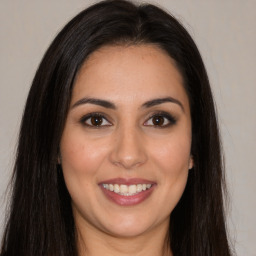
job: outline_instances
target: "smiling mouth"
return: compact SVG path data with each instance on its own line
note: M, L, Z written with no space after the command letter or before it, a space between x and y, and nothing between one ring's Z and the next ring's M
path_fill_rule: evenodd
M137 194L147 190L151 188L152 186L152 184L133 184L129 185L121 184L102 184L102 187L107 190L115 193L119 195L126 196L133 196Z
M120 178L116 178L114 179L106 180L99 183L101 189L106 198L118 205L123 206L133 206L141 203L148 199L156 187L156 183L152 181L138 178L132 178L128 179Z

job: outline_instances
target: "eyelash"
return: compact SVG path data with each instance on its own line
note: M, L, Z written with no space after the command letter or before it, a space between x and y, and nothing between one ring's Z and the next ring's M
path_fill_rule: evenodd
M96 113L90 113L82 117L80 121L83 125L88 127L91 128L97 128L95 129L102 128L107 126L111 126L112 125L105 116L104 114L95 112ZM99 126L95 125L87 124L86 122L92 118L94 117L99 118L101 118L105 120L110 124L108 125L97 125Z
M156 128L166 128L176 124L177 121L175 117L167 112L163 111L158 111L160 112L156 112L148 118L146 122L144 122L144 124L155 117L160 117L166 119L164 122L165 122L167 119L168 123L164 125L151 125L149 126L154 126Z
M107 126L112 126L112 123L106 118L104 114L95 112L96 113L90 113L84 116L80 119L80 122L85 126L96 129L103 128ZM167 122L169 123L162 125L145 125L148 126L154 126L154 128L166 128L170 126L175 125L177 121L175 117L168 113L163 111L161 111L155 113L148 118L146 122L143 123L143 125L153 119L154 117L158 117L166 119L164 121L165 123L167 119ZM92 117L101 118L101 121L104 122L103 120L107 121L110 124L105 125L99 124L101 125L94 125L85 123L92 118L94 118ZM90 122L92 123L92 119Z

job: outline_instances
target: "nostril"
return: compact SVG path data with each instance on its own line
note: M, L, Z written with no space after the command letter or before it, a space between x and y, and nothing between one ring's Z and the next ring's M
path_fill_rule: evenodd
M127 159L125 160L123 159L119 161L112 161L113 164L117 166L121 167L125 169L134 169L134 168L139 166L143 164L143 162L131 159L127 160Z

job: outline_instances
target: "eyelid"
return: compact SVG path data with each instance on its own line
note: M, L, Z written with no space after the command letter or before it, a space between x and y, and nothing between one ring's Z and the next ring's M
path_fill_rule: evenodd
M113 124L109 120L104 113L98 112L91 112L93 113L89 113L83 116L82 117L80 120L81 123L85 126L92 128L102 128L108 126L112 126ZM106 120L109 124L105 125L94 126L94 125L87 124L86 121L90 119L91 118L93 117L101 117L101 118Z
M173 115L165 111L157 111L150 115L149 119L148 117L147 119L144 123L144 125L146 124L145 123L149 121L151 119L158 116L162 117L168 120L169 123L164 125L158 125L160 126L156 125L152 124L153 125L146 125L147 126L151 126L157 128L165 128L173 125L176 124L177 120Z
M168 112L164 111L156 111L147 118L143 125L156 128L166 128L175 124L176 124L177 120L173 115ZM80 123L83 123L81 124L90 128L97 128L95 129L102 128L111 126L114 124L108 119L110 118L106 117L106 114L101 112L92 112L85 115L80 118ZM163 125L145 124L151 119L157 116L162 117L166 119L167 119L168 123ZM107 124L93 125L86 123L86 121L93 117L100 117L106 121L109 123Z

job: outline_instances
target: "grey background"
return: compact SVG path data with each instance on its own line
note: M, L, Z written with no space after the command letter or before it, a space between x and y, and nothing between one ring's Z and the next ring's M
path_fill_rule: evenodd
M154 2L167 9L179 18L194 38L201 52L208 71L218 110L226 161L227 177L231 198L228 219L230 235L239 256L256 256L256 185L256 171L255 167L256 153L256 70L255 66L256 56L256 0L160 0ZM20 121L27 94L36 69L46 49L56 34L68 20L94 1L72 0L0 0L0 139L0 237L3 231L4 216L7 199L5 193L13 165L13 153L15 148Z

